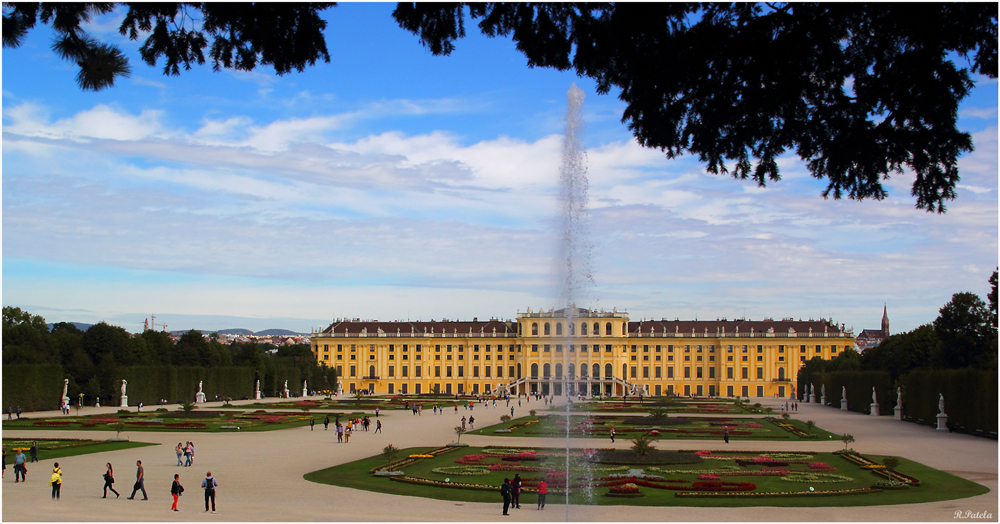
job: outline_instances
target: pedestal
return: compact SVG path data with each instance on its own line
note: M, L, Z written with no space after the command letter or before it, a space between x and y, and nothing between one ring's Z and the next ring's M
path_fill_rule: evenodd
M844 411L848 411L848 402L845 397L844 399L841 399L841 405L840 409Z
M308 397L308 393L307 389L303 389L302 393L302 397Z
M284 397L287 398L285 399L290 398L290 391L287 389L285 389L284 392Z
M901 406L897 406L895 407L894 408L894 418L901 421L902 419L902 408Z
M196 404L208 402L207 401L206 395L202 392L198 392L196 395L195 402Z
M820 402L823 406L827 405L827 400L825 396L822 396Z
M128 399L127 395L121 397L121 400L120 407L127 408L128 406Z
M810 395L811 401L809 402L813 403L817 403L817 395L814 393Z
M873 403L871 404L870 405L870 415L873 416L879 416L879 406L877 403Z
M100 404L100 399L101 398L97 397L95 405L95 407L101 407Z
M936 416L937 420L937 430L942 431L947 430L947 420L948 418L946 414L940 413Z
M255 392L255 400L261 400L262 398L261 393L259 390Z

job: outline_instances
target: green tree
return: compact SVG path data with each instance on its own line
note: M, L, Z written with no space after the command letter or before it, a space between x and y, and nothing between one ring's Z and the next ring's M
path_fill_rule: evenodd
M882 459L882 463L888 469L890 474L889 478L892 479L893 474L898 467L900 463L899 457L888 456Z
M393 15L400 26L418 35L433 54L451 54L455 40L465 35L464 20L467 12L486 36L510 36L531 66L570 69L597 82L598 93L606 94L616 87L627 106L622 119L642 146L661 149L670 159L686 151L697 155L711 173L730 173L738 179L752 178L760 186L780 179L777 158L792 149L805 161L812 176L828 181L823 197L881 200L888 195L881 181L909 169L917 175L912 187L918 209L945 212L944 201L955 198L959 154L973 150L971 136L956 129L958 104L974 84L970 72L997 78L997 11L992 4L680 3L527 4L523 3L400 3ZM973 71L955 66L953 55L968 57Z
M175 365L192 366L207 365L209 349L209 343L199 331L193 329L181 335L174 347L174 356L171 362Z
M867 349L861 357L862 368L870 370L883 370L889 372L892 380L896 381L911 370L923 367L931 367L934 363L934 359L940 350L941 342L932 324L925 324L909 332L893 335L885 339L876 347Z
M813 430L816 424L813 420L809 420L805 422L806 433L810 435L811 435Z
M462 426L455 426L454 428L454 432L455 432L457 436L457 441L455 442L460 442L460 439L463 434L466 433L466 429Z
M991 287L989 294L988 292L989 309L991 313L991 322L994 334L996 335L998 328L998 272L996 269L989 280Z
M8 307L2 309L3 324L2 331L3 364L36 363L59 363L59 356L51 354L48 343L48 330L44 317L34 315L15 307Z
M382 456L385 457L389 464L386 471L393 471L392 466L395 459L398 455L400 450L391 444L386 446L382 450Z
M847 450L848 445L855 442L855 438L853 435L845 433L841 437L841 439L844 444L844 450Z
M641 433L629 441L632 442L631 450L636 454L642 456L647 455L655 451L656 449L652 444L654 439L650 433Z
M997 339L991 325L991 314L985 303L974 293L963 292L954 294L951 301L940 308L938 317L934 322L934 328L941 341L941 347L938 360L940 366L948 368L981 367L997 357Z

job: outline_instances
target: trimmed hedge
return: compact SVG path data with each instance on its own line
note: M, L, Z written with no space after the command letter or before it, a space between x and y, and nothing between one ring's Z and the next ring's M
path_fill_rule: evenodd
M922 419L924 424L936 424L939 394L944 394L946 412L949 423L956 427L961 427L970 433L975 433L977 429L987 433L998 431L998 377L996 369L986 371L970 369L944 370L920 369L914 370L902 377L904 417L915 420Z
M5 364L2 371L3 379L2 393L3 397L3 410L6 411L8 407L20 406L23 411L56 410L60 408L64 376L62 366L55 364Z

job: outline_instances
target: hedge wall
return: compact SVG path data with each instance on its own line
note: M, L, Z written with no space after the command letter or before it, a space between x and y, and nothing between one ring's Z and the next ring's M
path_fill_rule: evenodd
M845 386L848 402L848 410L863 413L871 413L872 390L874 386L881 416L892 415L897 395L892 385L890 373L882 371L838 371L827 374L823 374L827 390L827 401L833 405L839 407L843 389Z
M945 370L917 369L901 378L903 393L904 417L913 421L922 420L926 424L936 424L939 394L943 394L945 401L945 411L951 424L962 428L971 433L981 430L986 433L998 431L998 377L996 368L988 371L971 369Z
M3 380L2 392L3 396L3 411L6 412L8 407L20 406L23 411L56 410L60 408L64 376L62 367L57 364L10 364L3 366L2 376Z
M203 390L209 400L214 400L215 396L237 398L252 397L254 389L253 369L245 366L226 366L214 367L158 365L160 366L132 366L119 368L115 384L116 394L120 391L120 382L123 378L127 380L127 392L130 407L140 402L150 406L157 404L161 398L171 403L179 401L193 401L198 390L198 382L203 380ZM117 394L114 399L114 404L120 403L120 398Z

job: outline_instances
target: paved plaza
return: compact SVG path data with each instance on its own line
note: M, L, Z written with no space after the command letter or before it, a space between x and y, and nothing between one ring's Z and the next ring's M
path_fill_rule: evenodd
M337 444L334 430L323 431L324 410L310 413L318 419L315 431L305 427L285 430L241 433L128 432L122 435L134 440L162 445L57 459L64 473L61 501L51 500L48 479L53 459L29 465L29 481L15 485L13 476L3 478L3 521L493 521L502 519L499 493L495 504L458 502L383 494L307 482L302 475L316 470L378 454L389 443L401 448L442 445L454 440L454 428L466 412L435 415L426 409L419 417L402 410L382 411L383 433L355 432L349 444ZM877 418L813 404L801 404L794 418L816 421L817 426L837 434L850 433L858 440L851 446L864 454L901 456L985 485L991 492L972 498L921 504L840 508L692 508L571 505L568 515L565 506L551 502L544 511L536 511L530 494L520 510L511 510L511 521L600 521L955 521L956 512L987 512L992 522L998 519L997 475L998 469L998 443L993 440L943 432L886 417ZM806 442L712 441L659 441L660 449L710 449L804 451L833 451L844 446L840 441ZM466 435L461 440L472 445L496 444L513 446L564 447L563 439L501 437ZM114 432L4 430L6 438L114 438ZM218 482L217 514L205 513L200 483L209 469ZM135 460L143 460L149 501L126 500L135 479ZM499 422L499 417L510 410L501 401L496 409L478 405L474 412L478 428ZM177 467L174 445L191 439L197 451L193 467ZM113 463L120 499L101 499L105 462ZM186 489L177 513L171 511L170 485L176 472ZM630 443L621 439L613 445L605 439L573 439L573 447L628 447ZM533 401L515 409L515 416L527 415L529 409L544 410L542 403ZM85 408L82 413L115 412L117 408ZM779 409L778 400L763 399L762 404ZM56 416L58 412L32 413L26 416ZM210 409L218 403L208 403L202 409Z

